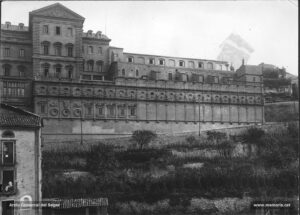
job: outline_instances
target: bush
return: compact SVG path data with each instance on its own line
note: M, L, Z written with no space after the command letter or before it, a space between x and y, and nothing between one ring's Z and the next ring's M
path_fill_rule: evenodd
M188 142L190 144L192 144L196 142L196 140L195 136L191 136L193 135L189 136L185 139L187 143Z
M288 134L295 138L299 136L299 123L297 122L289 122L288 124L287 131L288 129Z
M243 135L243 138L246 142L250 143L248 142L254 143L258 141L265 133L261 128L254 127L250 127Z
M102 143L97 144L99 145L95 145L90 148L90 152L88 154L87 152L86 165L86 169L93 173L97 175L105 175L105 174L115 170L115 169L118 165L113 148L112 146L106 145Z
M222 140L226 139L226 133L215 131L207 131L207 139L211 141L215 141L218 142Z
M132 140L138 145L139 145L140 149L141 149L148 145L151 141L157 137L156 133L152 131L148 130L137 130L133 132L132 136Z

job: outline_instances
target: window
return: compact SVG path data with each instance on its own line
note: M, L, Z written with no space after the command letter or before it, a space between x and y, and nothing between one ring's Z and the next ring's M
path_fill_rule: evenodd
M2 134L1 137L4 138L14 138L15 136L13 131L9 130L5 130Z
M42 65L43 71L43 76L45 77L49 77L49 69L50 65L46 63Z
M103 73L103 61L98 61L96 62L97 68L97 72L101 73L102 71Z
M93 60L89 60L87 63L87 70L89 71L93 71L94 61Z
M214 77L214 83L219 83L219 77L215 76Z
M139 75L139 71L140 70L136 69L136 77L140 76Z
M168 73L168 80L173 80L172 73Z
M57 25L55 29L56 35L60 35L61 33L61 28L58 26Z
M43 25L43 32L44 34L48 34L49 33L48 26L49 25Z
M86 106L86 115L92 115L92 106L88 105L90 106Z
M72 46L68 46L67 49L68 57L72 57L73 55L73 47Z
M10 48L5 48L4 51L4 56L6 57L10 57Z
M152 58L150 59L149 60L149 64L154 64L155 60Z
M55 76L56 78L60 78L61 76L61 65L56 65L55 68Z
M40 112L41 114L45 114L46 112L46 104L45 103L41 103L40 106Z
M159 61L159 65L164 65L165 64L165 60L164 59L160 59Z
M136 106L130 106L128 107L129 109L129 116L136 116Z
M256 82L256 78L254 76L253 78L253 82Z
M133 63L133 57L128 57L128 61L129 63Z
M73 66L69 65L70 66L66 66L67 73L67 77L70 79L74 78L73 77Z
M207 69L212 70L213 68L213 64L210 62L208 62L207 65Z
M125 76L125 69L122 69L122 74L120 75Z
M19 57L25 57L25 50L24 49L20 49L19 52Z
M14 147L15 149L14 141L3 141L2 144L2 161L4 165L9 165L14 164L14 155L15 151Z
M68 37L72 37L73 35L73 29L71 28L67 28L67 35Z
M93 52L93 47L92 46L88 46L88 54L92 54Z
M202 62L198 62L198 68L203 68L203 63Z
M185 62L183 61L179 61L179 65L180 67L184 67L185 66Z
M42 41L43 51L44 55L48 55L49 53L49 47L50 43L48 41L44 41L43 43Z
M23 66L18 66L19 76L20 77L25 77L25 67Z
M98 54L102 54L102 47L98 47Z
M3 170L2 173L2 191L5 192L10 193L8 192L13 192L14 190L14 170Z
M12 65L6 64L3 65L4 72L4 76L10 76L10 72L11 66Z
M115 114L115 109L113 105L109 105L107 106L108 110L108 115L110 116L114 116Z
M61 49L62 51L62 44L58 42L54 44L55 50L55 55L57 56L61 56L62 54Z
M103 105L100 105L98 108L98 115L102 115L102 117L105 113L104 110L105 110Z
M3 95L6 96L20 97L24 97L25 88L25 84L21 82L14 82L6 81L8 82L3 82Z
M188 64L189 68L194 68L194 62L193 61L189 61Z
M123 105L119 106L118 107L118 113L120 117L125 117L125 106Z

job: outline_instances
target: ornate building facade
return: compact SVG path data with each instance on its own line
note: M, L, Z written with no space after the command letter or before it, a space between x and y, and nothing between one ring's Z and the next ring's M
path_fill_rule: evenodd
M62 5L57 3L29 13L29 27L22 25L15 26L8 22L1 26L1 51L0 72L2 83L2 97L4 102L33 111L44 118L44 126L42 133L46 139L77 139L84 134L86 138L96 138L117 135L129 135L133 130L145 128L162 133L196 132L204 129L227 127L253 123L264 123L264 108L262 78L262 73L260 68L256 66L242 65L238 70L234 71L227 62L221 61L126 53L120 48L110 46L110 39L100 31L95 33L91 31L83 32L84 18Z

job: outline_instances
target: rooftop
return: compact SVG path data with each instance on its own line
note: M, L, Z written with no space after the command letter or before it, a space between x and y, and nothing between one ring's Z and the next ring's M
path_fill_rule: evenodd
M38 128L42 126L42 122L41 118L37 115L19 108L2 103L1 102L0 111L0 127L19 127L34 128Z

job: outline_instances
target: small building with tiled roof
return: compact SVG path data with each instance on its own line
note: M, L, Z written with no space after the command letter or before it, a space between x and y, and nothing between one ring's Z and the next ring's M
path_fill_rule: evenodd
M41 135L42 119L37 115L13 106L1 103L0 104L0 168L0 215L17 214L39 214L39 210L28 207L12 207L13 204L23 202L33 202L41 200Z

